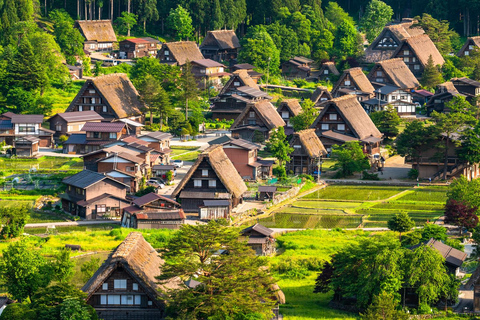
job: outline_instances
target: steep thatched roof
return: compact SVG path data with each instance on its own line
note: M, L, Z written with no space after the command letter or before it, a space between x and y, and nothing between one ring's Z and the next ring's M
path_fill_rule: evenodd
M296 116L300 114L303 110L298 100L299 99L286 99L284 100L283 100L277 110L279 110L283 107L286 106L291 112L294 116Z
M315 128L320 120L328 110L331 107L335 108L340 114L342 119L344 119L351 129L355 137L361 140L366 139L370 137L381 138L382 135L358 101L356 96L351 95L345 95L325 102L323 109L310 128Z
M324 146L318 137L315 133L315 129L305 129L307 130L302 130L293 134L297 136L301 144L304 148L310 158L318 158L327 154L327 152ZM296 139L292 139L292 141Z
M262 120L266 127L270 130L283 126L285 126L285 122L278 113L272 104L267 100L261 100L254 103L248 104L246 108L242 112L235 120L230 129L234 129L241 125L250 110L255 111Z
M178 185L172 194L172 198L176 197L183 189L201 163L205 160L209 163L222 183L226 188L230 194L239 199L247 190L245 183L224 151L222 145L212 145L203 151L189 170L186 175Z
M390 80L392 84L402 89L412 89L420 87L420 83L405 63L402 58L391 59L382 61L377 63L377 67L381 68L385 73ZM374 81L376 75L375 73L378 68L373 68L368 77L370 80Z
M333 99L333 98L327 87L319 86L318 85L316 89L313 93L310 99L311 99L312 103L313 101L316 105L319 101L319 100L324 93L326 94L329 100Z
M342 75L331 92L335 92L341 87L345 80L344 80L347 75L350 75L351 81L355 82L354 83L356 88L363 92L373 94L374 88L360 67L355 67L357 68L352 68L344 70Z
M218 48L223 50L228 49L235 49L241 47L239 39L236 35L234 30L215 30L213 31L207 31L207 35L200 46L200 48L207 47L217 46Z
M459 56L463 54L465 50L467 50L469 45L473 45L477 47L478 48L480 48L480 36L475 36L473 37L469 37L457 54Z
M77 25L87 41L108 42L116 42L117 40L115 33L112 26L111 20L82 20L76 22Z
M180 284L180 280L175 277L161 286L157 283L156 277L160 275L160 268L164 263L154 248L145 240L140 232L131 232L125 239L108 257L102 265L87 282L82 289L87 295L89 299L102 285L115 270L120 266L137 281L154 303L158 303L159 292L158 289L162 288L177 288Z
M417 57L421 64L424 66L426 65L431 54L433 59L434 65L444 65L444 59L438 50L435 45L427 34L421 34L407 39L406 42L412 50ZM396 51L394 55L395 57L402 48L399 47Z
M205 59L204 58L197 45L194 41L180 41L178 42L174 42L164 43L163 45L167 47L170 52L170 56L173 56L174 60L177 61L178 65L183 66L187 61L192 61L196 60Z
M438 85L437 88L436 93L451 92L456 93L460 93L451 81L448 81Z
M328 69L330 72L331 73L335 75L339 75L340 73L336 67L334 63L335 62L329 61L323 63L319 71L319 74L322 75L323 75L323 71L326 69Z

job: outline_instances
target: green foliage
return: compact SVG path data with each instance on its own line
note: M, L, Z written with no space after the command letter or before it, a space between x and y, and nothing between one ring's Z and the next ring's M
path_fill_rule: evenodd
M401 119L398 114L395 108L391 106L387 106L384 110L380 111L372 112L370 116L375 125L384 136L388 139L394 138L398 135L399 131L398 127L401 123Z
M332 158L336 159L337 163L335 164L334 168L339 170L337 175L340 177L347 177L352 175L356 172L361 172L370 168L370 165L368 160L365 156L361 147L358 141L349 141L340 146L334 145L332 149Z
M444 82L444 80L441 73L438 68L434 63L432 56L430 55L426 65L425 66L422 76L421 81L422 86L428 89L432 89L436 88L437 85Z
M290 155L294 150L290 145L287 140L287 136L286 136L284 131L284 127L280 127L272 131L269 141L267 141L266 146L267 150L271 152L279 161L281 168L285 162L290 160Z
M123 34L127 34L127 36L130 36L130 31L137 23L138 16L132 13L127 12L123 11L120 17L118 17L115 21L115 23L117 27L119 32Z
M66 59L68 64L75 65L76 60L76 56L80 57L84 57L84 39L78 29L74 28L74 21L66 11L62 10L55 10L50 12L49 16L52 21L54 21L54 32L55 38L63 53Z
M160 125L163 125L163 119L167 117L172 111L172 107L168 95L161 85L161 82L151 74L147 74L145 77L138 82L137 89L140 94L141 99L145 102L150 112L151 124L153 121L153 114L160 115Z
M92 75L91 68L91 61L90 57L86 56L85 55L82 59L83 74L86 76L90 76Z
M19 204L18 206L12 207L0 207L0 224L2 228L0 232L0 237L3 239L7 239L19 237L23 232L24 227L29 217L30 211L30 206L23 204Z
M138 21L144 22L143 23L143 30L145 34L146 29L146 25L147 21L149 22L153 22L158 20L159 18L159 13L157 9L157 0L141 0L139 4L138 13Z
M81 267L82 279L85 284L93 275L100 266L100 259L96 258L93 258L88 261L84 263Z
M360 38L355 27L355 25L347 21L343 21L339 26L335 35L334 46L335 53L337 57L344 59L351 57L355 57L359 54L360 50Z
M293 125L294 131L302 131L300 130L308 129L314 121L315 120L318 113L316 109L314 108L315 104L309 99L306 99L302 104L302 113L292 118L291 121Z
M383 29L386 24L390 21L393 15L393 11L391 7L384 2L379 0L371 0L368 4L366 8L365 13L360 23L364 32L366 33L367 40L371 43L380 33Z
M372 304L369 305L364 314L361 314L363 320L380 320L378 319L387 320L405 320L409 319L409 315L402 311L397 310L398 302L394 294L383 291L378 295L373 298Z
M434 126L426 126L423 121L415 120L414 121L407 123L405 130L397 136L396 141L397 151L401 156L405 156L412 157L417 164L419 160L423 151L431 146L433 142L436 138L437 134L436 130Z
M433 223L427 223L423 228L421 232L421 241L426 241L432 238L437 239L435 240L446 241L447 239L447 229L444 227L437 225Z
M193 36L193 32L194 30L192 24L192 19L190 16L189 12L180 5L178 5L176 9L171 9L169 15L167 19L167 24L174 32L176 36L177 40L187 40Z
M399 236L401 241L401 234L405 232L409 231L415 226L415 222L411 219L408 213L403 212L398 214L397 214L389 220L387 224L389 229L393 231L399 232Z
M2 313L0 316L0 320L36 320L37 316L35 310L30 309L29 305L27 304L15 303L7 306L7 307Z
M378 174L372 173L367 172L369 171L364 170L362 173L362 180L371 180L376 181L380 180Z
M65 248L60 250L55 254L54 259L51 264L52 280L62 283L66 283L70 282L74 274L75 262L71 258L71 249Z
M430 38L434 43L442 55L448 55L453 51L452 44L460 36L454 31L449 28L449 22L445 20L437 20L427 13L423 13L422 17L418 16L414 19L418 21L415 25L420 26Z

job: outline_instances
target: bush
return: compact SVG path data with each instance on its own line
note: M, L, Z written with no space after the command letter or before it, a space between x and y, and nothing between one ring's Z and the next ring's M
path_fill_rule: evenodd
M362 180L372 180L376 181L380 180L380 177L379 179L378 174L372 173L370 173L365 170L362 174Z
M62 144L66 141L68 140L68 136L64 135L61 135L59 138L59 142Z
M311 175L305 174L302 174L298 175L299 178L311 181L314 181L314 177Z
M418 170L414 169L410 169L407 176L408 176L409 179L417 179L419 175L419 174Z

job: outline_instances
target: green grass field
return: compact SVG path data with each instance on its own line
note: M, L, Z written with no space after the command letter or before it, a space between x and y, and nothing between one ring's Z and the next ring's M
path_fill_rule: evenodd
M402 187L371 186L353 186L333 185L312 193L304 197L304 199L317 199L340 200L358 200L362 201L383 200L393 196L407 189L408 188Z
M171 154L171 158L175 160L191 161L195 161L200 153L200 151L198 151L199 147L189 147L175 146L171 146L172 153Z
M50 157L45 156L37 159L16 159L0 158L0 171L6 172L10 171L14 173L20 170L29 170L34 167L37 170L79 170L79 171L83 169L83 160L80 158L51 157Z

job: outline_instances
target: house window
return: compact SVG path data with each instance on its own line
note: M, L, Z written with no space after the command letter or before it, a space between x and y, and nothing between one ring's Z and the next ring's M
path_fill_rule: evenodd
M111 305L120 305L120 295L108 295L108 304Z
M324 70L324 74L327 75L329 74L329 70L325 69L327 70Z
M134 172L134 167L130 166L127 166L126 169L127 172Z
M350 86L351 84L352 83L348 80L347 80L343 83L347 86Z
M194 182L194 187L198 188L202 187L202 180L195 179Z
M97 213L105 213L106 211L106 205L104 204L102 205L97 205L96 207Z
M101 295L100 304L102 305L106 305L107 303L107 295Z
M320 101L327 101L329 99L325 98L321 98Z
M256 121L254 118L253 120L249 120L248 123L250 125L256 125Z
M216 186L216 180L209 180L209 187L211 188L215 188Z
M82 194L82 189L80 188L76 188L76 193L78 194Z
M408 63L409 61L409 57L404 57L404 62Z
M134 296L132 295L122 295L121 298L121 304L124 305L133 305L134 303Z
M345 131L345 125L343 124L338 124L337 126L337 130L340 131Z
M153 302L149 300L148 302L148 306L152 306Z
M473 50L474 46L473 45L469 45L469 50Z
M404 50L403 54L405 55L409 55L409 53L410 55L409 50Z
M78 109L79 111L83 111L83 106L79 106Z
M95 104L95 98L93 97L91 101L92 104Z
M329 125L327 124L322 124L321 127L322 130L329 130Z
M337 120L337 114L330 114L329 116L329 120Z
M218 71L219 72L221 73L224 72L224 68L222 67L220 67Z
M133 283L132 286L132 290L137 291L138 289L138 284L137 283Z
M300 149L301 147L301 145L294 145L294 149Z
M93 111L94 111L94 106L90 106L90 110Z
M208 170L206 169L202 169L202 177L208 177Z
M103 283L102 286L102 290L108 290L108 283Z
M250 113L249 111L249 117L251 118L255 118L255 112L251 111Z
M165 50L164 53L165 56L169 56L169 51L167 50Z
M400 96L400 100L407 100L407 97L405 96Z
M469 51L465 51L464 54L465 56L469 56Z
M287 111L282 111L282 118L285 119L289 119L289 112Z
M415 66L414 64L414 70L420 70L420 65L416 64Z
M106 114L107 110L107 106L103 106L103 112L105 112Z
M115 279L114 282L114 289L126 289L127 287L127 280L125 279Z
M90 94L94 94L95 92L95 90L91 89L89 91Z
M61 131L62 129L62 125L57 124L55 127L56 129L56 131Z
M376 74L379 78L380 77L383 75L382 71L377 71Z
M100 133L98 132L93 132L93 138L100 138Z
M115 133L110 133L109 136L110 139L116 139L117 138L117 134Z
M234 83L235 88L236 87L240 86L240 82L236 81Z
M412 57L412 62L415 63L416 62L416 58L414 57Z
M391 98L392 101L396 100L398 98L394 95L392 95Z
M376 78L376 82L382 83L384 79L382 78Z

